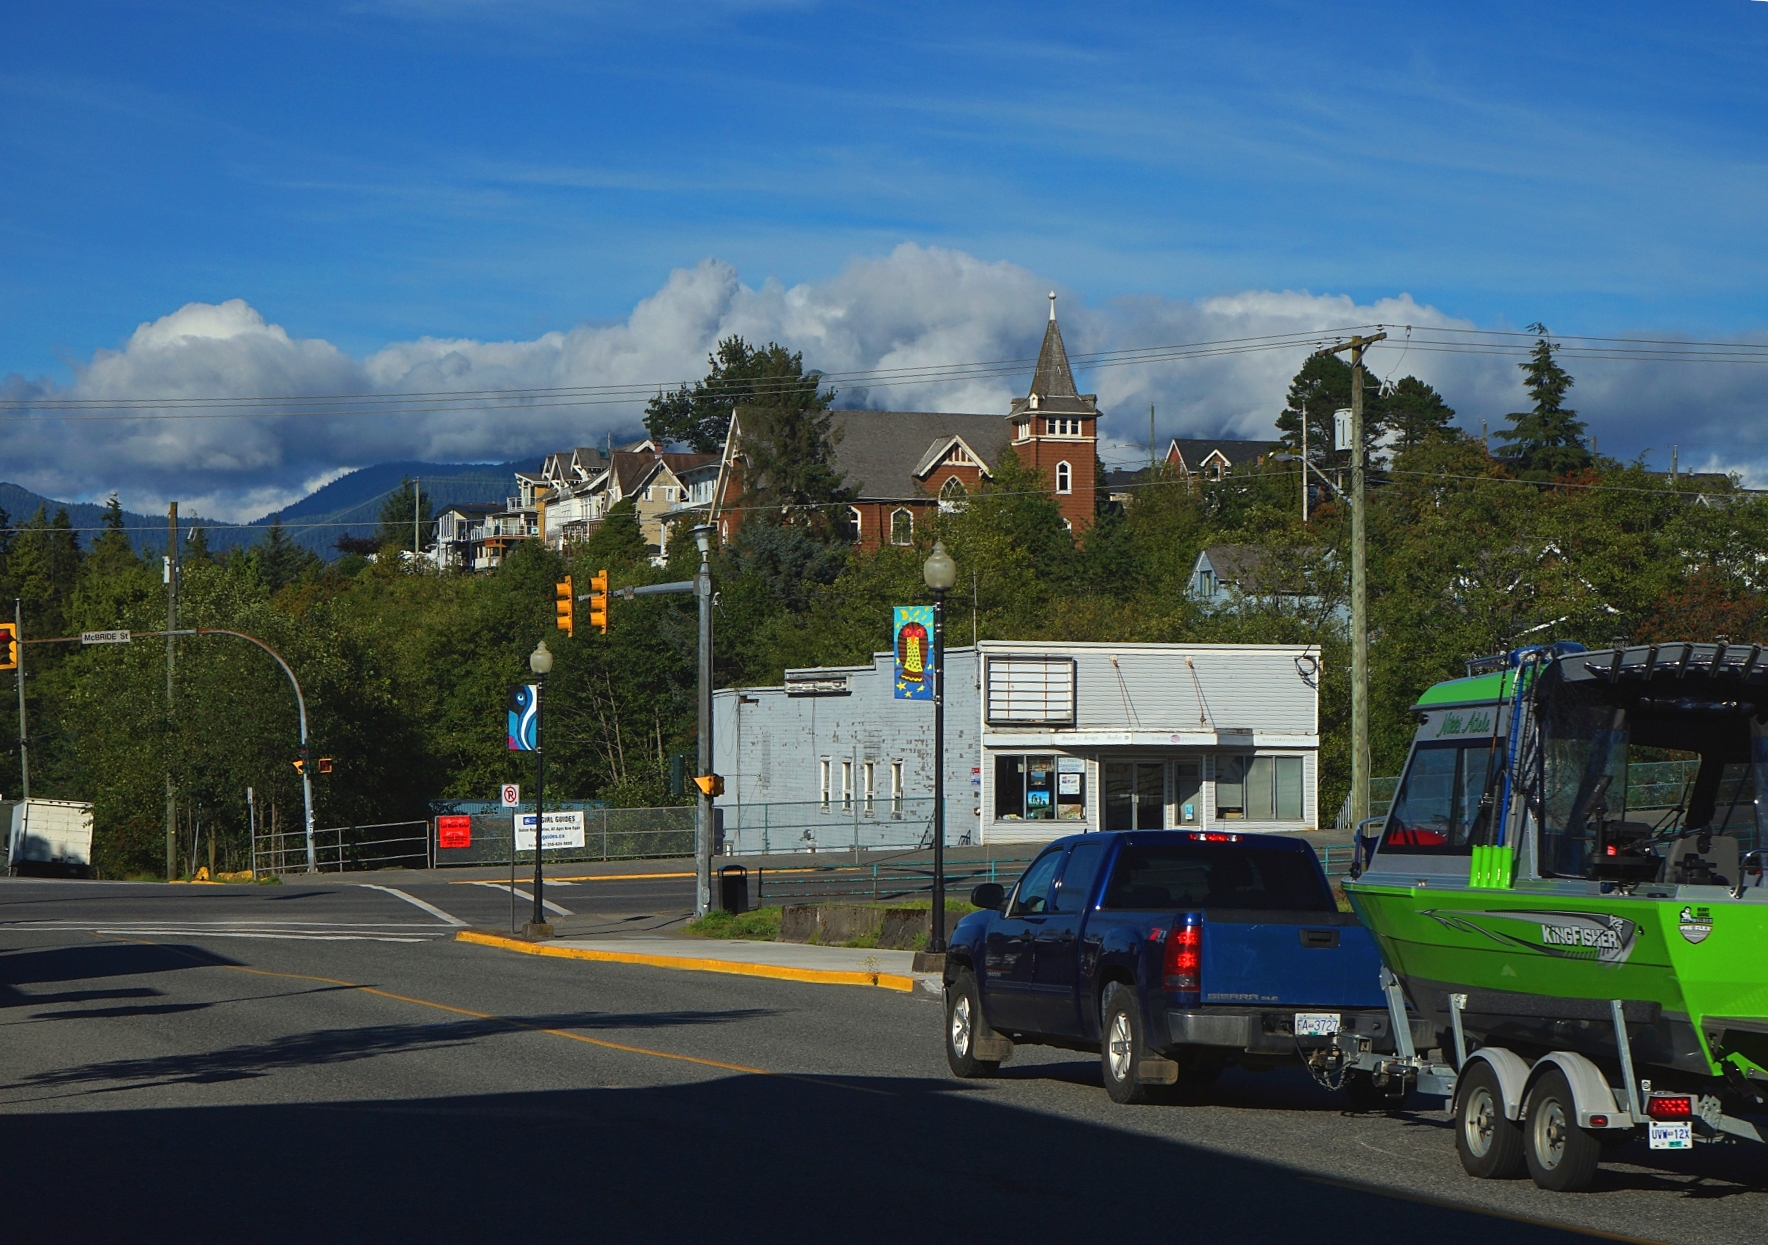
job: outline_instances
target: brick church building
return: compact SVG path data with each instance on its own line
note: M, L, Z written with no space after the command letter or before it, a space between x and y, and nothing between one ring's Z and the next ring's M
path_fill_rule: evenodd
M1005 453L1012 450L1023 464L1040 472L1053 490L1065 522L1077 538L1091 526L1095 510L1098 412L1096 396L1077 392L1056 315L1053 292L1045 335L1026 397L1014 399L1006 415L858 410L831 411L837 438L832 459L846 486L858 493L850 509L858 545L866 549L914 543L916 529L938 508L958 506L994 474ZM716 521L723 540L729 540L740 517L742 438L740 416L733 418L724 451Z

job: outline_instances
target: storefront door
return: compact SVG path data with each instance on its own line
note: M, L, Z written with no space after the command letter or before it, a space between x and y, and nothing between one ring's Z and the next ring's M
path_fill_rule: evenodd
M1126 760L1103 763L1105 795L1105 830L1161 829L1165 824L1165 765L1162 761Z

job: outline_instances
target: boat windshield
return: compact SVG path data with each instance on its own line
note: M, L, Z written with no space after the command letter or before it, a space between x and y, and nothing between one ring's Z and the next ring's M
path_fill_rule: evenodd
M1640 693L1646 689L1589 682L1557 684L1541 702L1539 752L1533 767L1530 804L1541 820L1538 861L1543 875L1592 878L1598 826L1600 822L1623 823L1635 837L1667 840L1695 830L1734 836L1743 852L1768 842L1761 823L1768 813L1756 800L1757 791L1768 791L1768 727L1756 720L1755 706L1717 695L1706 698L1692 680L1678 688L1676 697Z
M1488 815L1482 804L1498 755L1490 738L1420 744L1414 751L1398 786L1379 850L1434 854L1469 854Z

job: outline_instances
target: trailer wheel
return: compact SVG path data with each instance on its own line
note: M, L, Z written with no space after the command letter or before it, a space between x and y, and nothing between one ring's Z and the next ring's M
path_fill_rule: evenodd
M1530 1091L1525 1105L1524 1152L1530 1175L1539 1187L1552 1191L1577 1191L1589 1186L1597 1172L1601 1147L1600 1139L1577 1124L1576 1103L1565 1075L1554 1067L1541 1076Z
M1120 1105L1147 1102L1150 1096L1149 1087L1139 1076L1139 1065L1148 1055L1142 1030L1142 1021L1135 991L1123 983L1111 983L1106 988L1101 1005L1100 1044L1102 1076L1109 1097Z
M991 1033L984 1019L975 977L969 969L960 969L946 992L946 1048L949 1066L957 1077L969 1079L992 1076L999 1069L999 1061L978 1059L975 1054L976 1039Z
M1510 1179L1520 1174L1523 1166L1522 1127L1505 1117L1501 1086L1495 1071L1483 1059L1467 1067L1459 1079L1456 1101L1456 1148L1463 1166L1469 1175L1481 1179Z

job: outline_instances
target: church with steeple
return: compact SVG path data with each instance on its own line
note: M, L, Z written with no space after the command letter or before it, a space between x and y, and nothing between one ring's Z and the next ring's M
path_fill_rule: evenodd
M962 508L970 494L991 480L1007 452L1041 473L1052 489L1066 525L1077 539L1093 524L1097 498L1097 398L1077 391L1056 314L1056 294L1049 294L1049 318L1027 395L1013 400L1007 414L839 410L830 412L838 435L833 460L847 487L858 492L848 518L857 544L866 549L915 543L915 532L939 509ZM723 456L722 483L713 517L723 540L730 540L741 517L742 432L740 416L733 419Z

